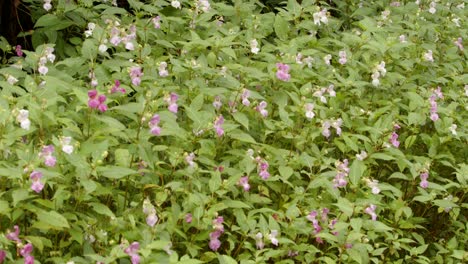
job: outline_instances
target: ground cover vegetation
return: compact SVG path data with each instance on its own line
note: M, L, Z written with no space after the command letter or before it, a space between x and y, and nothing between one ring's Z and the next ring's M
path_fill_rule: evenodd
M17 44L1 37L0 106L0 263L413 263L461 263L468 260L468 172L467 159L468 81L465 46L467 33L465 1L312 1L130 0L126 1L58 0L10 1L31 17L33 28L16 34Z

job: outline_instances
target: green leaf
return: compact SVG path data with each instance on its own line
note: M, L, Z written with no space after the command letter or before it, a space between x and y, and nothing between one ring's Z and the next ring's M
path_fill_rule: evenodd
M237 261L231 257L227 255L218 255L218 259L220 264L237 264Z
M277 14L275 17L274 28L275 32L279 39L283 40L284 41L288 39L288 34L289 30L288 23L280 14Z
M66 218L57 212L55 211L45 212L47 211L41 211L37 213L37 218L39 222L42 222L42 227L49 227L46 229L57 229L59 230L70 227Z
M338 202L334 204L340 209L341 213L342 212L347 216L349 217L352 216L354 210L354 206L349 200L345 198L339 197L338 200Z
M354 186L358 186L361 179L366 168L365 163L364 165L363 161L358 160L354 160L350 168L350 172L349 177L350 181Z
M12 192L13 203L13 207L17 207L15 206L21 201L28 199L30 196L28 191L24 189L17 189Z
M115 218L115 216L111 210L105 205L100 203L90 203L90 204L93 208L93 210L99 214L107 216L111 218Z
M375 153L371 155L370 158L384 160L388 161L389 160L395 160L396 158L387 154L381 153Z
M287 180L293 173L294 172L292 168L284 166L280 166L278 169L278 170L280 174L284 179L285 180Z
M119 166L126 167L130 166L131 161L131 157L128 149L116 149L115 152L115 156L116 164Z
M237 140L249 143L256 143L255 139L248 134L247 134L243 132L237 131L238 132L234 132L230 133L230 137Z
M249 121L248 117L244 114L240 112L234 112L233 115L234 119L238 122L248 130L249 130Z
M232 208L252 208L251 206L243 202L235 200L224 200L223 202L227 207Z
M83 43L83 45L81 51L83 57L88 59L93 60L94 58L97 54L97 46L93 41L92 39L86 39Z
M97 170L99 172L105 177L113 179L119 179L132 174L136 174L137 173L135 170L124 167L118 166L109 166L107 167L98 167Z

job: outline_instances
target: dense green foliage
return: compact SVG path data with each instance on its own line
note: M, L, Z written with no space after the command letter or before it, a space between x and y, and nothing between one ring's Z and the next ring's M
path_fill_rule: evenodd
M0 71L0 233L0 262L9 263L95 263L445 263L468 262L468 183L467 146L468 94L467 55L462 38L467 36L465 1L301 1L289 0L275 4L256 1L197 1L129 0L128 10L111 5L111 1L28 0L36 29L30 33L35 50L22 50L1 40L0 47L5 53Z

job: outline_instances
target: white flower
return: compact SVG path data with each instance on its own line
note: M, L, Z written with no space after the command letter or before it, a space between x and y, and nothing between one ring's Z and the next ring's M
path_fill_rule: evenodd
M327 54L329 55L324 56L324 59L323 57L325 64L330 65L330 61L332 57L331 54Z
M326 9L322 9L321 11L314 13L313 14L314 24L319 25L320 25L322 21L322 23L327 24L328 22L327 14L327 10Z
M314 104L310 103L308 103L304 106L306 111L305 115L306 117L306 118L310 120L310 119L314 118L315 114L313 111L314 107Z
M436 4L433 0L430 4L429 12L432 14L435 14L436 10Z
M369 188L371 188L372 193L375 194L379 194L381 190L380 189L378 186L378 181L376 180L371 180L367 179L367 184Z
M29 111L24 109L20 109L18 114L16 118L17 122L19 122L22 129L23 128L24 130L28 130L30 129L30 125L31 123L28 117L29 117Z
M457 126L456 124L452 124L449 128L449 130L455 137L457 134L457 130L456 132Z
M406 36L405 35L401 35L400 34L399 39L401 43L406 43L407 41L406 40Z
M250 42L251 52L254 54L259 54L257 53L261 50L258 47L258 43L256 39L254 39Z
M384 61L380 61L382 62L378 65L377 65L376 69L380 72L381 76L385 76L386 72L386 70L385 65L386 65Z
M100 44L98 48L101 53L107 52L105 51L109 48L104 44Z
M171 2L171 6L177 9L181 9L181 5L179 1L175 0L174 0Z
M52 9L51 0L44 0L44 4L43 7L46 11L50 11Z
M367 158L367 153L365 151L361 151L361 152L360 154L356 154L356 158L361 161Z
M11 75L8 75L7 82L12 85L16 84L18 81L18 79Z
M424 58L425 60L430 62L434 62L432 50L428 50L425 54L424 52Z
M271 232L268 236L268 237L273 245L278 246L279 241L278 240L276 237L278 235L278 231L276 230L271 230Z

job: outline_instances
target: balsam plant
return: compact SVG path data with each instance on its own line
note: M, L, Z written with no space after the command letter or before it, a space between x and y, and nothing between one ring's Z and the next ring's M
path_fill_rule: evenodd
M0 263L391 263L461 263L468 260L468 214L467 115L468 84L464 44L467 34L465 2L460 0L432 1L273 1L151 0L129 0L129 9L118 8L114 1L23 0L30 5L36 28L30 33L34 50L25 50L2 41L0 47L5 54L0 72L0 230Z

